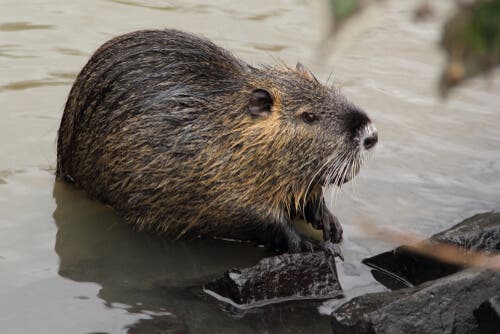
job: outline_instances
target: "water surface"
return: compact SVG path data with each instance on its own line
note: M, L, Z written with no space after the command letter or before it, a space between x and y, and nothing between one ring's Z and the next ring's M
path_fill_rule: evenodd
M437 45L440 21L450 12L446 2L439 2L436 20L417 24L411 20L414 1L387 1L381 15L367 18L366 29L334 43L338 47L325 59L319 60L317 47L323 37L318 28L318 13L303 0L240 1L221 0L212 2L161 0L18 1L3 0L0 15L0 320L0 333L150 333L156 328L166 328L171 332L211 333L216 332L329 332L329 320L318 312L318 304L301 303L270 307L243 314L217 304L210 298L199 293L199 283L230 268L251 265L270 253L266 249L243 243L203 240L174 242L148 234L135 232L116 218L111 210L88 199L84 193L54 179L56 133L66 97L75 76L95 49L112 36L138 29L172 27L203 34L251 63L276 63L278 58L293 65L298 59L311 68L323 81L333 72L333 79L343 92L372 116L379 130L381 142L372 160L358 177L357 195L349 184L333 207L345 229L343 283L349 296L379 289L359 260L393 246L367 237L355 222L364 221L413 233L430 235L476 213L500 208L500 77L496 71L490 78L472 80L443 101L436 96L435 83L444 58Z

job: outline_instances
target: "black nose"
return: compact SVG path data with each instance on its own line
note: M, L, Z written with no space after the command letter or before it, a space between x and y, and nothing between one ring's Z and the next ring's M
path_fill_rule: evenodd
M368 150L369 149L375 146L378 141L378 135L376 132L367 137L363 140L363 144L364 148Z
M349 106L349 107L343 116L345 126L347 131L352 134L353 138L358 134L360 130L370 123L370 119L365 112L353 106Z

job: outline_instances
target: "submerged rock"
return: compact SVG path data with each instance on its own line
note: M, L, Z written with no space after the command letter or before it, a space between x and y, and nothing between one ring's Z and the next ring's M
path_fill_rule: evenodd
M342 290L336 275L329 264L330 258L326 257L324 252L285 254L263 259L255 266L248 268L231 270L225 273L223 277L204 285L204 291L217 298L242 306L249 307L292 300L336 298L342 297Z
M418 254L404 246L392 250L363 260L363 263L375 269L372 273L379 282L392 289L398 289L407 286L415 285L452 274L464 268L464 266L446 263L440 261L430 257ZM500 253L500 212L495 213L487 213L479 214L469 218L445 231L436 234L428 240L432 243L439 242L449 244L473 251L483 251L493 253ZM394 280L394 276L400 278L399 284Z
M332 326L336 334L353 333L359 334L366 333L374 334L381 333L387 334L396 333L452 333L461 334L480 333L480 327L472 312L486 299L500 293L500 273L491 271L475 271L469 269L437 280L425 283L417 287L385 292L368 294L355 298L336 309L332 314Z
M497 334L500 330L500 295L490 298L484 302L474 311L474 315L478 321L481 334Z

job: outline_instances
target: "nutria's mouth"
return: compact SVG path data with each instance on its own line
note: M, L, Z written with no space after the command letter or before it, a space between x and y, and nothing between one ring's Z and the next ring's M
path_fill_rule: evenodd
M335 185L340 187L354 178L359 172L362 166L371 155L373 153L373 149L378 141L378 134L374 125L369 123L360 129L358 135L355 139L356 145L354 149L341 153L335 156L328 157L326 163L320 169L321 173L320 181L324 186Z

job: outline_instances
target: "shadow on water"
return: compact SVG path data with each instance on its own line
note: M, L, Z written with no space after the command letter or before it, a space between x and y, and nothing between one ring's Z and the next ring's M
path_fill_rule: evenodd
M297 333L305 331L326 332L330 330L328 318L318 314L317 305L309 303L274 305L244 313L229 309L202 293L200 286L209 279L231 268L254 265L260 258L271 255L265 248L256 247L250 244L213 240L172 241L152 234L136 231L119 220L112 210L87 198L83 192L61 182L55 182L53 193L57 206L53 216L58 229L55 250L60 259L58 272L60 276L78 282L93 282L102 286L97 296L109 308L118 308L144 317L128 327L128 333L181 333L230 332L247 333L260 332ZM79 296L84 299L94 296Z

